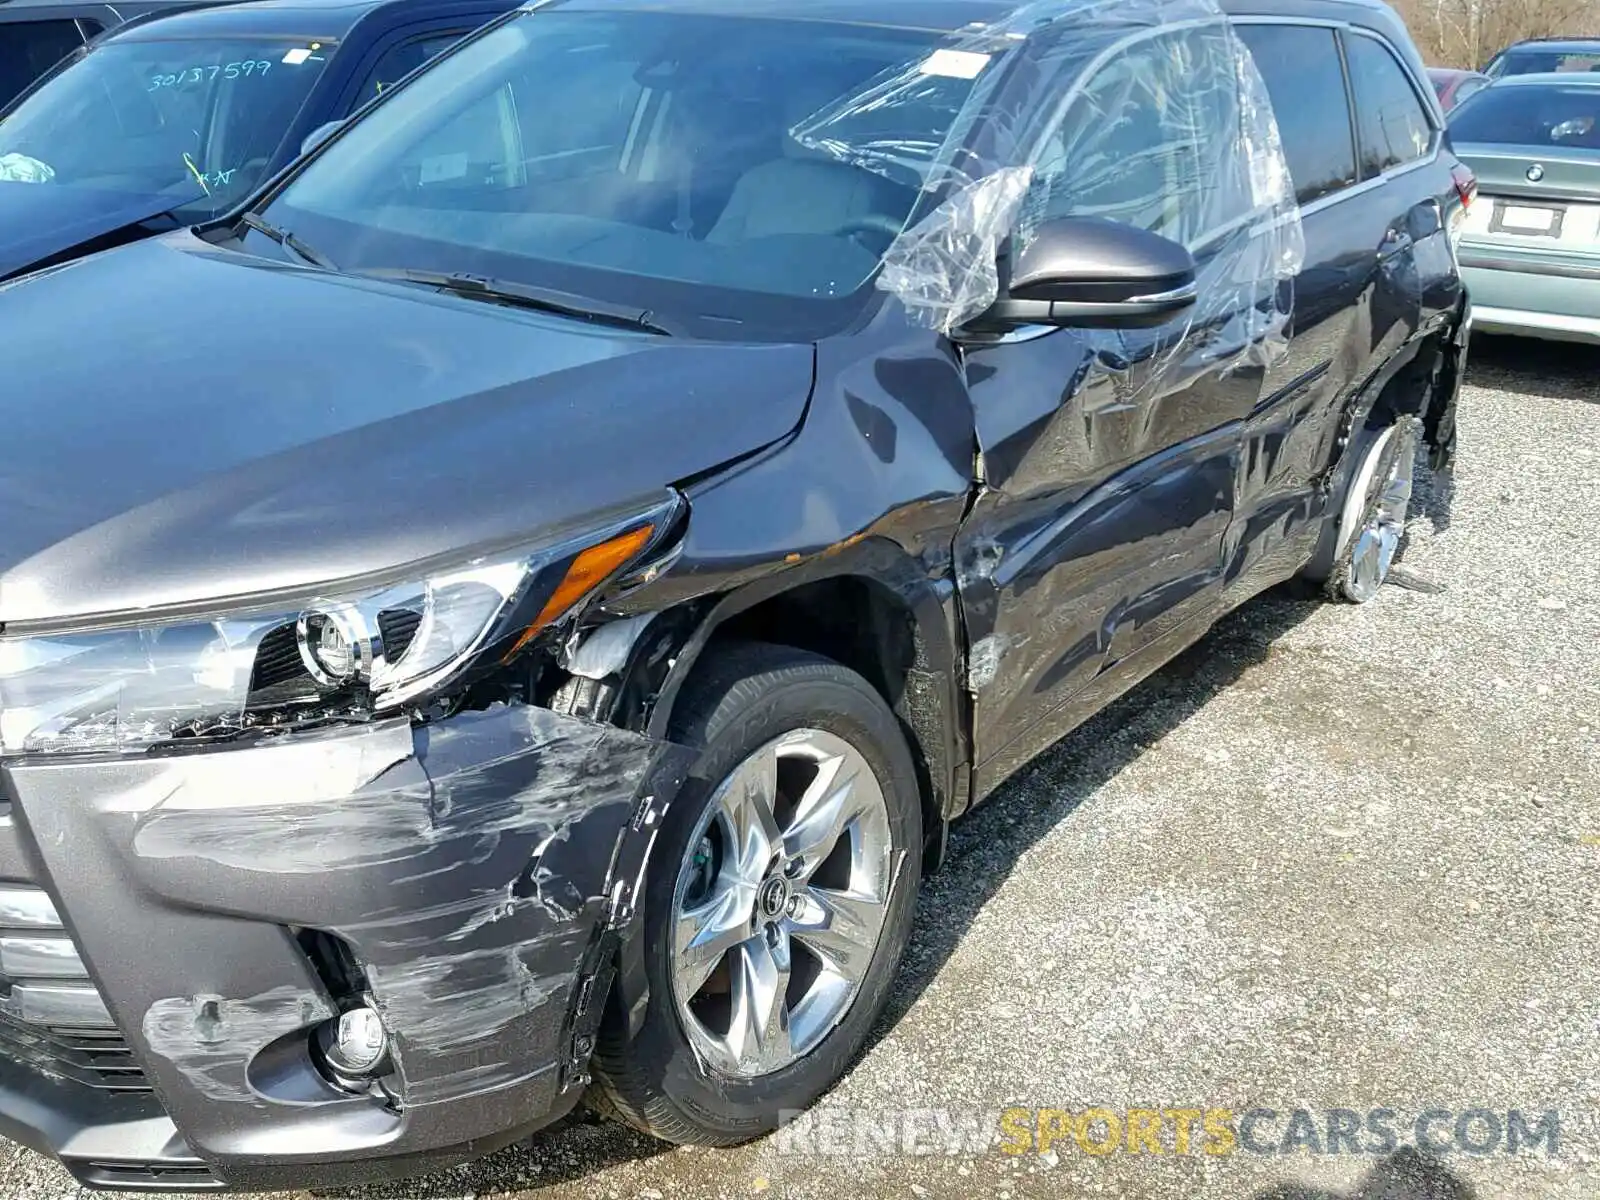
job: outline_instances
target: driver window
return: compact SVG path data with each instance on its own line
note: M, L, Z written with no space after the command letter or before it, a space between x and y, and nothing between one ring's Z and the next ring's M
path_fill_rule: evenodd
M1086 82L1047 141L1017 225L1023 245L1041 221L1067 216L1095 216L1130 224L1178 241L1196 251L1229 220L1249 210L1248 187L1240 162L1218 163L1214 147L1236 129L1239 118L1238 80L1231 34L1219 25L1142 37L1102 67Z
M455 117L416 142L402 164L410 185L427 190L515 186L524 181L521 132L512 86L508 83L478 99Z
M513 80L479 100L415 144L406 163L409 185L424 189L505 189L527 184L532 178L577 179L600 171L617 171L642 92L631 64L621 64L609 75L596 79L593 72L579 75L570 110L561 120L551 121L548 113L527 111L518 92L530 94L536 89Z

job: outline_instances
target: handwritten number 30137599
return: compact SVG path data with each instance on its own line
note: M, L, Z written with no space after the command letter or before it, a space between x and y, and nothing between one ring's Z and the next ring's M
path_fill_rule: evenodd
M261 76L265 75L274 64L268 60L242 60L223 64L191 67L180 71L153 76L148 91L154 91L166 88L175 88L216 79L219 75L230 80Z

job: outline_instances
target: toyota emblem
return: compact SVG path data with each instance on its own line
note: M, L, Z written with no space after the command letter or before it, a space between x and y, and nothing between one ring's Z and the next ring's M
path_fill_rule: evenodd
M1539 182L1544 176L1545 172L1543 166L1539 164L1534 164L1527 169L1526 178L1531 182Z

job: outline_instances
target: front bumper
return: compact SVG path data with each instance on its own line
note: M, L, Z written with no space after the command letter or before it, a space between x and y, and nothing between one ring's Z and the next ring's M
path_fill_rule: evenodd
M248 746L130 759L19 759L0 767L0 890L37 895L60 929L35 920L34 942L56 940L68 963L52 982L0 971L0 1134L58 1157L82 1181L104 1187L324 1188L413 1173L492 1150L564 1114L581 1093L591 1032L636 879L663 808L681 783L689 755L681 748L532 707L502 707L413 728L404 718ZM369 997L391 1033L392 1071L385 1092L353 1096L325 1080L311 1050L311 1032L357 993ZM116 1040L117 1087L71 1055ZM39 1003L60 997L64 975L79 1004L66 1028L42 1020L62 1012ZM338 944L343 970L332 971L316 947Z

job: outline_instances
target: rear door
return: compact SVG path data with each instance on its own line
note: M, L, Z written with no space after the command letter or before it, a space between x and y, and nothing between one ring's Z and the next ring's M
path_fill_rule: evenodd
M1406 65L1406 54L1375 31L1332 22L1242 17L1235 20L1268 86L1301 204L1307 256L1294 288L1292 334L1287 352L1270 370L1264 397L1245 432L1234 524L1228 534L1227 600L1233 604L1298 571L1317 545L1325 521L1327 471L1341 451L1352 400L1408 357L1414 342L1451 317L1460 299L1460 283L1448 239L1446 199L1455 199L1439 113L1420 71Z
M1363 376L1369 361L1367 302L1376 275L1381 213L1367 208L1361 196L1354 123L1338 27L1330 25L1259 18L1236 18L1238 32L1258 66L1271 98L1301 211L1306 257L1293 289L1289 345L1269 369L1262 401L1252 413L1243 440L1236 508L1226 550L1229 601L1239 601L1298 567L1317 536L1321 507L1312 482L1322 467L1344 397Z
M1378 273L1372 306L1374 368L1388 360L1427 327L1436 324L1454 309L1459 293L1459 279L1449 238L1447 205L1456 199L1445 156L1442 115L1416 72L1395 46L1368 29L1349 29L1344 40L1357 120L1357 135L1363 181L1381 181L1362 206L1382 233L1377 248Z

